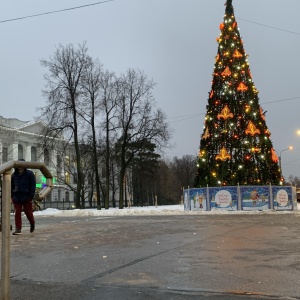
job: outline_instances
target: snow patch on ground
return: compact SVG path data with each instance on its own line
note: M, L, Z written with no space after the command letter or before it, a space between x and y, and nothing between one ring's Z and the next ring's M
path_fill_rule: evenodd
M42 211L38 211L34 212L34 216L51 216L60 217L83 216L119 216L142 215L213 215L220 214L224 215L235 214L294 214L300 214L300 204L298 204L298 210L292 211L278 211L274 210L252 211L229 211L225 210L199 211L184 211L183 205L156 206L142 207L134 207L130 209L128 208L121 209L117 208L111 208L107 210L103 209L99 210L95 209L84 209L64 210L60 210L53 208L49 208Z

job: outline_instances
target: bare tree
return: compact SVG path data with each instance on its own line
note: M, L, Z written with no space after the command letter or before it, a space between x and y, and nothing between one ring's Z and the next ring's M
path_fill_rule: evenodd
M288 185L297 186L295 187L300 187L300 178L296 176L290 175L286 181L285 179L283 184Z
M116 105L118 97L118 88L114 73L107 71L103 72L102 65L96 60L90 62L82 82L82 89L84 93L86 106L85 110L82 113L84 118L90 126L92 134L92 146L94 159L96 183L98 210L101 206L100 201L100 188L103 195L105 209L109 208L111 178L110 177L110 161L112 156L111 149L111 145L115 135L116 128L114 122L116 109ZM100 128L104 130L100 133L99 142L97 147L96 130L96 115L101 117L100 124ZM99 171L100 163L105 165L105 183L103 187L99 175ZM104 143L102 143L101 135L104 135ZM100 153L101 158L97 159Z
M157 190L158 204L161 205L178 204L180 201L180 197L178 197L178 193L176 190L176 177L173 173L170 166L171 164L169 160L161 160L159 164L158 170L156 175L157 185Z
M46 134L47 141L57 139L65 138L68 145L73 146L75 150L76 184L76 208L84 207L85 197L85 179L90 177L85 177L83 166L82 147L88 146L92 149L91 154L94 168L92 177L96 180L97 208L101 209L100 192L103 196L105 208L109 209L110 191L114 192L112 193L113 206L115 202L114 194L119 188L119 208L123 208L123 184L126 171L136 154L144 149L146 141L154 144L158 150L166 146L171 136L171 132L166 121L166 116L161 110L155 108L156 104L152 94L154 84L143 72L130 69L123 75L118 78L111 72L103 72L101 64L97 60L93 60L87 53L87 48L84 43L76 48L71 44L65 46L59 45L54 54L49 60L42 60L41 64L49 70L45 76L46 87L43 92L47 99L46 106L41 109L41 116L48 125ZM105 186L100 180L99 169L105 162ZM104 148L101 143L101 134L100 128L104 130ZM119 177L119 184L115 185L115 177L117 173ZM91 134L85 134L87 129ZM94 188L94 183L88 187ZM114 162L117 156L117 164Z
M185 155L180 158L179 159L176 155L174 158L171 164L172 171L176 176L177 180L176 180L178 185L182 188L184 187L187 188L188 186L192 187L196 174L197 169L196 165L197 161L197 157L192 155Z
M117 150L116 152L117 149L111 147L110 151L109 160L109 188L111 192L111 196L112 202L113 207L116 207L116 196L118 192L119 186L119 167L119 156ZM110 139L110 144L112 145L116 145L116 141Z
M107 72L103 74L101 82L102 84L102 93L101 106L104 116L102 124L105 134L105 171L105 209L109 208L110 191L111 179L111 170L113 173L113 169L111 169L111 160L113 155L112 150L112 142L115 138L117 128L116 121L116 113L117 103L119 95L119 91L115 76L113 73L107 71Z
M102 79L102 66L98 60L92 60L92 58L86 66L86 73L85 71L81 82L84 98L84 108L85 108L82 112L83 117L89 125L91 132L91 143L93 160L93 164L95 176L97 205L97 209L101 209L100 195L100 191L101 185L99 174L99 161L98 156L99 152L97 148L96 118L96 114L99 113L100 106Z
M170 167L171 171L174 176L173 187L179 198L180 198L183 192L183 188L192 187L193 187L197 169L196 165L197 161L197 157L192 155L185 155L180 158L179 158L175 156L170 164Z
M47 100L47 105L41 109L43 118L49 126L46 134L52 136L68 135L69 141L73 141L76 155L77 183L75 203L77 208L81 208L81 201L84 202L83 193L82 189L83 185L81 159L79 144L80 136L80 125L81 99L80 83L90 58L87 54L87 48L84 42L76 48L71 43L65 46L59 45L53 55L49 60L41 60L41 65L48 69L48 73L44 76L46 83L46 87L43 93Z
M159 109L155 110L155 103L152 92L155 85L153 81L148 79L144 73L138 70L129 69L126 74L121 76L119 80L119 97L116 115L118 119L119 134L118 151L120 156L119 199L119 208L123 209L124 205L124 197L123 184L126 171L135 155L138 151L144 148L143 141L152 142L158 147L166 146L171 134L167 123L165 114Z

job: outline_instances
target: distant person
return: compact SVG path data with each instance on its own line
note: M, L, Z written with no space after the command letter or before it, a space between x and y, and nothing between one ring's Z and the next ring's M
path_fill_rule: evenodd
M16 168L11 178L11 191L12 201L14 205L15 213L15 230L12 235L20 235L22 228L22 219L21 215L23 210L30 224L30 233L34 232L35 228L35 222L33 214L32 203L35 194L36 184L36 180L33 172L25 168ZM26 161L23 159L19 159L19 161Z

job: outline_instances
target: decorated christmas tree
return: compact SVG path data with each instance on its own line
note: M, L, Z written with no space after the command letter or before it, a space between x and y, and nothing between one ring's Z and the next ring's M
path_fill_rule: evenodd
M229 185L266 185L270 184L277 185L281 183L281 171L278 164L278 159L270 138L271 134L266 124L265 112L259 102L258 92L253 81L248 61L248 56L245 52L233 9L232 0L227 0L224 21L220 25L220 35L217 39L218 45L218 51L215 61L212 84L208 99L207 112L205 117L204 128L201 138L197 164L197 174L195 180L195 187Z

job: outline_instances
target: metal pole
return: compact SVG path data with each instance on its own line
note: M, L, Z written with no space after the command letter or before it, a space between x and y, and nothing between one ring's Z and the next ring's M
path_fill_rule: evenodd
M281 152L280 150L279 157L279 165L281 173L282 175L281 159L282 161L281 157L283 152L288 150L292 150L294 148L291 146L287 148L282 150Z
M2 242L1 265L1 300L10 300L10 213L11 207L10 209L11 201L10 199L11 195L11 174L10 170L3 173L3 179L2 202Z
M281 154L279 157L279 163L280 171L282 174L281 161Z

